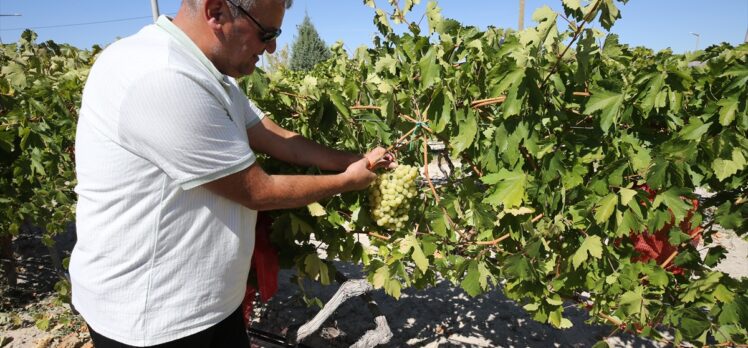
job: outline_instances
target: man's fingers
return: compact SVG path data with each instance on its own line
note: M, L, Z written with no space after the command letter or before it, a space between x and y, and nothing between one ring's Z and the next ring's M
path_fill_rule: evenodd
M375 170L377 168L386 168L391 169L397 166L393 164L395 160L395 155L392 153L381 147L376 147L370 151L364 156L368 161L367 169L371 170Z
M394 155L390 153L386 153L386 154L381 155L377 161L373 163L370 163L370 167L369 165L370 170L373 170L377 168L381 168L392 169L396 167L397 165L395 161L395 157Z

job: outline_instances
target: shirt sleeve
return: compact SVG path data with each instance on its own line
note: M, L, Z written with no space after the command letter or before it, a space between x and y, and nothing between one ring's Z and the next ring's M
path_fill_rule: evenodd
M185 190L190 189L240 171L254 163L256 158L247 141L246 128L232 119L221 101L220 85L211 86L211 82L174 70L155 71L143 78L127 92L120 109L119 138L125 148L146 159L162 170Z
M247 107L246 128L250 128L259 123L265 116L264 112L255 105L251 100L247 99Z

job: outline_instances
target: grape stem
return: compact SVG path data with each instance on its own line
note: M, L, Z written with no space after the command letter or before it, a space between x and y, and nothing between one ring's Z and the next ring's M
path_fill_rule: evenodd
M494 240L490 241L481 241L474 243L477 245L488 245L492 246L497 244L505 240L510 237L510 233L507 233L502 236ZM533 218L531 221L534 223L541 219L544 215L545 214L541 213Z
M352 110L381 110L382 108L378 106L370 105L354 105L349 108Z
M406 133L385 150L385 152L375 160L369 163L368 168L370 169L374 169L377 163L381 160L389 153L398 147L408 143L403 141L415 131L420 127L416 126Z
M490 105L502 103L506 100L506 96L497 96L499 97L477 100L472 102L471 105L472 108L476 109Z
M276 93L289 96L296 98L305 99L309 99L309 97L301 95L291 93L282 91L276 91Z
M375 168L377 163L385 157L389 153L397 148L410 142L405 140L417 130L420 128L426 129L429 133L434 133L429 127L425 125L425 121L420 122L407 115L401 114L401 118L402 117L412 122L416 123L416 125L397 140L390 146L386 149L384 154L379 157L374 161L369 163L368 168L371 169Z
M486 245L493 246L497 244L510 237L510 235L511 234L507 233L502 236L494 240L490 241L480 241L474 243L477 245Z
M390 241L390 238L382 235L375 232L369 232L368 235L385 241Z

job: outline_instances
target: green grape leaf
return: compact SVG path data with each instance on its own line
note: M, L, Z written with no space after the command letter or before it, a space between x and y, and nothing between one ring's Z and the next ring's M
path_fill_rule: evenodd
M713 122L704 123L698 118L692 118L689 124L680 131L679 134L680 137L685 140L692 140L699 141L708 131Z
M625 206L627 206L631 201L637 193L637 191L635 190L630 189L626 188L621 188L619 192L619 193L621 197L621 204Z
M390 35L393 31L388 18L387 14L381 9L376 9L375 14L374 23L377 28L382 35L386 36Z
M654 108L660 108L665 106L664 101L660 96L661 94L667 92L662 90L665 85L665 74L660 72L650 74L644 97L640 99L642 111L647 114Z
M396 299L400 299L399 298L401 294L401 284L398 280L394 279L388 279L385 284L384 286L385 292Z
M317 217L322 216L326 216L327 212L323 206L319 203L318 202L314 202L308 205L307 206L307 207L311 215Z
M710 322L704 313L703 313L698 309L689 308L691 309L686 309L685 314L681 319L680 325L678 329L682 332L685 338L690 339L695 339L702 335L710 326Z
M437 32L441 26L442 21L441 10L437 5L437 1L429 1L427 5L426 14L427 19L429 28L429 34Z
M716 176L719 181L723 181L731 176L744 169L748 163L739 148L734 148L732 152L732 159L724 159L720 158L713 161L712 168Z
M625 211L621 220L621 222L616 232L616 236L625 236L633 233L637 234L641 232L644 227L644 222L641 214L634 211L638 207L634 205L634 208L630 208Z
M492 97L497 97L505 93L510 87L519 85L524 78L526 73L526 68L513 66L507 69L506 71L504 67L501 67L501 69L504 73L498 78L492 81L492 85L489 96Z
M441 74L441 70L440 66L437 62L437 46L432 46L419 62L421 85L425 89L430 87L439 81Z
M666 183L667 176L667 172L669 165L668 161L661 158L656 158L650 168L647 174L646 179L647 184L654 189L659 189L663 187Z
M459 121L458 134L450 140L450 142L452 149L452 157L458 157L460 154L471 146L477 134L478 130L477 118L473 109L468 109L468 111L458 110L457 117Z
M735 298L732 302L726 303L723 305L722 310L720 314L718 320L721 325L744 323L748 322L748 299L744 296L740 296Z
M563 318L562 314L563 312L563 308L559 308L551 312L549 316L548 321L553 327L561 329L567 329L573 327L572 323L568 318Z
M478 262L474 260L470 262L469 266L463 280L459 285L467 292L469 296L474 297L478 295L482 292L480 281L481 276L478 267Z
M719 101L716 103L720 106L719 117L720 124L723 126L729 126L735 119L738 108L739 102L737 96L731 96L733 97L726 98Z
M652 208L658 208L663 203L673 214L675 219L673 223L677 224L681 222L685 216L688 210L689 210L693 207L684 201L682 197L689 193L686 189L670 188L669 190L657 194L652 204Z
M613 123L617 122L620 115L620 110L624 101L624 97L622 93L612 92L600 89L591 91L592 94L587 103L584 113L589 114L597 112L601 112L600 125L601 129L606 133Z
M25 70L23 66L15 62L3 63L7 64L0 69L0 76L7 78L11 86L16 89L21 90L25 89L27 86L27 79Z
M644 310L646 310L643 305L645 301L642 294L643 290L641 287L637 287L634 291L628 291L624 293L621 297L619 302L620 308L623 313L628 316L640 313Z
M725 228L738 230L741 229L745 229L745 212L741 213L740 206L733 206L732 202L729 201L720 205L715 216L715 219L719 225Z
M431 106L427 111L428 119L432 122L430 126L433 131L439 134L445 131L445 130L452 120L452 115L454 111L451 96L447 95L440 89L438 89L432 100Z
M309 254L305 257L304 264L304 269L307 274L313 279L319 278L320 282L325 285L331 284L330 283L329 273L328 269L327 264L320 260L317 254Z
M498 173L489 175L481 179L485 184L496 184L495 188L491 194L482 201L495 207L502 205L506 208L515 208L521 206L524 199L526 185L528 180L528 176L520 170L516 171L510 171L503 169Z
M598 201L596 210L595 211L595 220L598 224L602 224L608 221L612 215L616 208L618 203L618 196L614 193L610 193Z
M719 77L733 77L735 78L726 89L726 91L732 91L738 89L744 88L745 85L748 84L748 69L745 65L737 64L739 65L731 68Z
M387 266L386 265L378 268L375 272L373 276L372 285L376 288L378 289L383 287L386 281L389 280L389 270Z
M583 243L575 253L572 258L572 262L575 269L577 269L588 259L588 255L598 259L602 257L602 242L600 237L595 235L586 237Z
M398 61L392 56L388 54L378 60L375 65L375 72L380 73L386 71L393 75L395 75L397 71L397 67Z
M330 99L336 108L346 119L350 119L350 111L348 107L343 100L343 98L338 94L333 92L329 94Z
M406 253L411 249L413 250L412 257L414 262L421 272L425 272L428 270L429 262L424 253L415 235L411 234L404 238L401 244L400 248L401 252Z
M314 228L305 221L294 214L290 214L291 222L291 229L293 234L296 235L300 234L305 235L310 235L314 232Z
M602 4L600 7L601 15L600 19L600 23L602 27L609 31L612 27L616 20L621 18L620 12L616 6L613 0L602 0Z
M591 347L594 348L610 348L610 345L604 340L602 340L597 342Z

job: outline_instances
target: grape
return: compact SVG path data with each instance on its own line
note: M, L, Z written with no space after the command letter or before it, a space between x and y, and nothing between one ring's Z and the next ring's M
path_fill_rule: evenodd
M416 182L415 181L419 173L417 168L409 165L400 165L391 172L380 175L370 187L369 192L369 202L371 214L377 225L392 230L399 230L404 228L409 219L408 214L410 202L417 194Z

